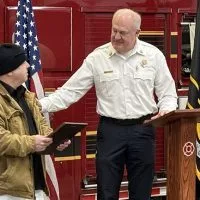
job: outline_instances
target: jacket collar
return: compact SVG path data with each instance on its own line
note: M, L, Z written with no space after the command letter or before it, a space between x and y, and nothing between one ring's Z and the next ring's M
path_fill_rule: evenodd
M15 89L8 84L0 80L1 85L5 88L3 89L6 89L8 94L9 94L13 97L19 97L23 96L26 90L22 85L20 86L16 89Z

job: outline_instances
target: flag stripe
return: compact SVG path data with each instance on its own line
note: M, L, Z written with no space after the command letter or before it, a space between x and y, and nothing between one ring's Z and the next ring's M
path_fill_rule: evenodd
M197 81L192 77L192 74L190 77L190 80L194 86L195 86L197 90L199 90L199 86Z

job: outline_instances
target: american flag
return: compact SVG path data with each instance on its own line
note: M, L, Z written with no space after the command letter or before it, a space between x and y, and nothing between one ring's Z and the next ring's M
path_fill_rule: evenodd
M38 40L36 32L36 28L34 18L34 14L32 8L31 1L29 0L19 0L18 3L18 7L16 15L17 17L16 26L16 30L14 38L15 40L15 44L19 45L19 46L23 47L27 55L28 61L30 65L29 72L30 77L33 79L29 81L28 87L30 90L35 91L38 97L38 98L42 98L44 96L44 92L43 89L39 76L38 72L39 74L41 71L41 63L39 51ZM41 73L40 76L42 75Z
M36 30L36 27L34 19L34 13L32 7L31 0L19 0L18 2L18 6L16 14L16 30L14 34L14 40L15 44L21 46L25 51L27 55L28 61L30 65L29 70L30 79L28 84L28 88L32 91L36 92L37 96L39 99L43 97L44 97L44 93L40 78L42 78L42 72L38 41ZM51 200L55 200L59 199L59 189L55 170L52 159L48 154L45 158L46 162L47 180L50 191L50 198ZM55 196L53 195L56 194Z

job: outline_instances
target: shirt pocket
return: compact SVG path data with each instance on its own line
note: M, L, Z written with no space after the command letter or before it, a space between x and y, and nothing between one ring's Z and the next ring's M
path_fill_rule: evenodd
M154 87L154 82L155 74L153 70L149 70L145 69L144 70L140 70L140 71L135 73L134 75L134 79L135 91L137 93L139 93L143 95L148 91L152 92Z
M111 97L115 95L116 95L119 90L120 84L120 77L119 73L115 72L111 72L113 73L105 73L100 75L99 78L99 82L100 86L99 88L99 92L103 95Z

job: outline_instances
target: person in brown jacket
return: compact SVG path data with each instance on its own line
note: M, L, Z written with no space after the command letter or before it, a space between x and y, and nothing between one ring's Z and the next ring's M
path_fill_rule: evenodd
M52 132L52 130L48 125L41 113L41 108L35 95L29 91L22 85L28 79L28 69L29 65L26 60L25 51L18 46L13 44L2 44L0 47L0 200L17 200L38 199L43 200L47 199L49 195L45 177L45 169L44 156L42 156L38 153L46 149L46 147L52 143L52 139L45 136ZM58 147L58 150L62 150L67 147L69 143L67 142Z

